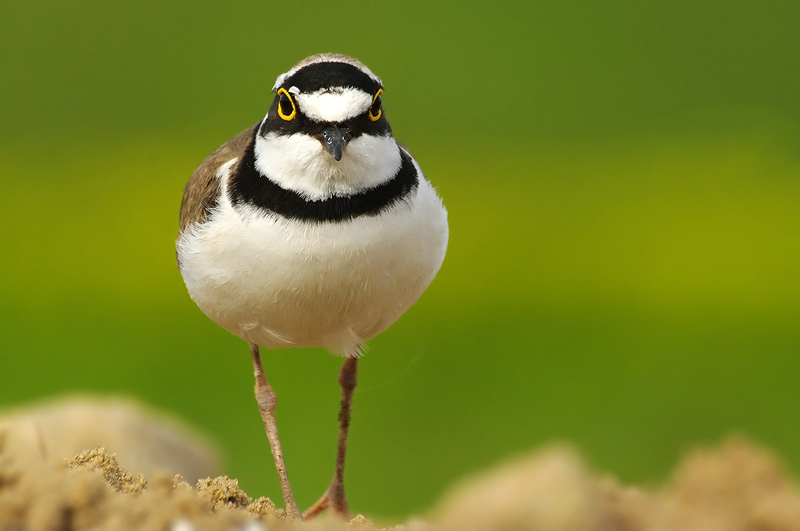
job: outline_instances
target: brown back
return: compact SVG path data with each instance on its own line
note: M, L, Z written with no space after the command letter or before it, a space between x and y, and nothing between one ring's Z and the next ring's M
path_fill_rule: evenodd
M217 149L202 161L191 176L185 187L180 210L179 229L181 233L190 225L204 222L208 217L212 209L216 206L219 199L220 189L216 174L220 166L234 158L240 159L251 142L257 124L240 133ZM231 173L235 168L238 162L231 167Z

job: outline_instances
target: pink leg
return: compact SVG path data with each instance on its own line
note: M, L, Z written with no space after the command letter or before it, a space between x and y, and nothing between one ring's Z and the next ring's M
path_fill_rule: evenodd
M339 416L340 425L337 452L336 467L334 477L329 487L319 500L303 514L305 519L310 519L316 516L329 507L338 515L349 521L352 517L345 495L344 480L344 468L348 433L351 415L352 396L357 382L357 358L347 358L341 370L338 381L342 389L342 399Z
M250 349L254 368L255 382L255 395L259 410L270 445L279 477L287 514L290 518L302 520L302 516L295 501L288 477L279 439L275 417L276 396L272 388L265 379L258 345L250 343Z

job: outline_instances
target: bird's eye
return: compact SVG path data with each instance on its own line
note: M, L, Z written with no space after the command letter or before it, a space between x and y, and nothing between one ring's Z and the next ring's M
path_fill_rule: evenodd
M278 113L281 118L286 121L291 121L296 115L296 107L289 93L284 88L280 88L278 91L279 102L278 100Z
M384 91L380 88L375 95L371 106L368 113L369 118L372 122L379 120L382 114L381 103L381 95Z

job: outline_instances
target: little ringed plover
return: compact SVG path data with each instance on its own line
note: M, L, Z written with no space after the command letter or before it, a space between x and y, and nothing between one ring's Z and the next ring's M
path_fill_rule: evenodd
M274 98L266 116L209 155L193 173L184 190L177 243L178 265L190 295L202 311L216 323L249 343L256 380L256 397L278 472L288 515L301 518L291 490L275 423L275 394L263 375L259 347L324 347L346 358L339 377L342 393L337 459L333 481L321 499L302 516L310 518L330 506L340 516L351 517L344 491L343 472L352 396L363 343L389 327L416 301L434 279L444 259L448 238L447 215L442 203L408 149L395 140L382 105L383 86L379 78L358 60L338 54L321 54L306 58L275 80Z

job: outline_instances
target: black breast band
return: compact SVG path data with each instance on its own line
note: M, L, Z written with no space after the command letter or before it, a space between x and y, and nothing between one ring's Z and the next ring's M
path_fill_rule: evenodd
M230 181L229 196L233 204L250 204L286 218L319 223L344 221L363 216L374 216L393 206L404 199L418 188L418 175L410 156L401 150L402 163L396 174L388 181L375 187L347 196L335 196L321 200L308 200L299 193L282 187L266 176L259 173L255 166L255 136L259 130L255 127L254 136Z

